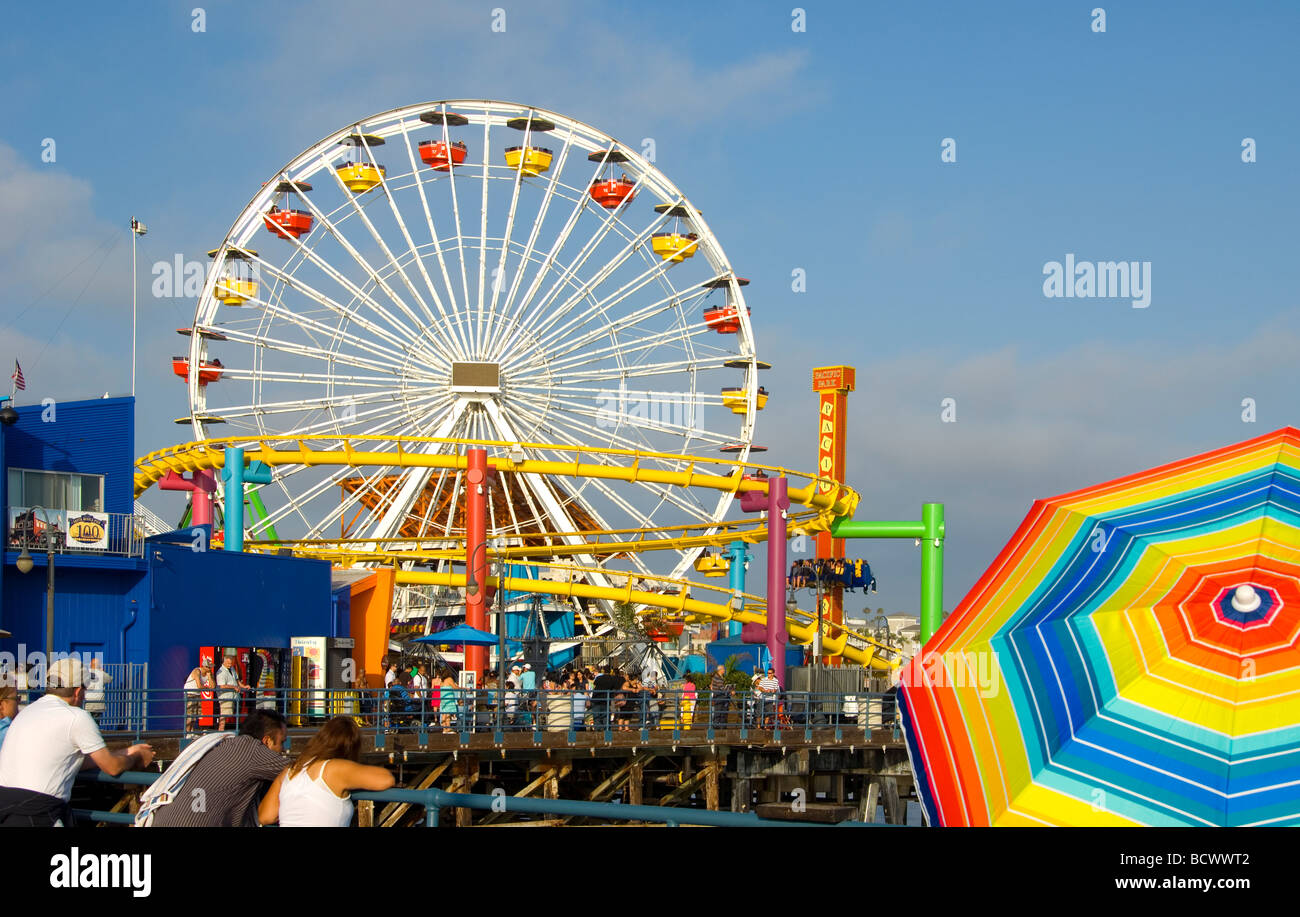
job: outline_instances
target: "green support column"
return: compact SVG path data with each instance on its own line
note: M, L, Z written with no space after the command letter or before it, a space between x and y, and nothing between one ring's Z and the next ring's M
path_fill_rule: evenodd
M838 538L915 538L921 540L922 550L921 602L920 615L920 638L923 645L942 623L943 591L943 547L945 530L944 505L940 503L925 503L923 507L921 521L880 521L841 519L831 525L831 534Z
M944 505L939 503L927 503L923 505L922 522L924 533L922 537L922 589L920 617L920 639L922 644L928 641L942 622L944 541Z

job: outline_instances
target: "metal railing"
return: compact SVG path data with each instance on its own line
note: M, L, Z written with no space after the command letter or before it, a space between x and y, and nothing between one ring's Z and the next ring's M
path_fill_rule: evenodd
M218 728L236 729L257 708L277 710L287 719L291 736L312 731L332 716L352 716L381 750L391 735L412 735L420 746L440 742L466 746L476 736L489 736L494 744L505 744L510 736L528 735L536 745L551 735L550 742L585 745L630 734L642 741L691 738L713 740L715 736L767 742L796 741L858 742L883 729L894 739L900 738L895 695L890 694L787 691L769 695L720 696L680 689L591 691L551 690L441 689L413 694L379 689L277 689L243 693L123 688L113 694L120 709L140 712L138 716L116 718L101 716L101 729L107 738L178 735L182 740Z
M647 805L465 793L454 793L432 788L422 790L395 788L384 791L354 791L350 794L353 800L420 805L425 809L425 827L438 827L442 808L461 808L496 812L593 818L610 820L661 823L671 827L686 825L729 827L809 827L806 823L761 818L756 814ZM149 786L161 775L147 772L126 772L116 778L100 772L83 775L80 780L122 785ZM112 824L131 824L135 817L127 812L75 809L74 813L79 820ZM882 823L843 821L832 827L883 827Z
M134 514L110 513L85 513L75 510L34 511L29 507L10 506L5 517L8 522L5 538L6 550L18 551L25 548L32 554L48 553L50 546L46 536L47 515L53 549L56 554L107 555L141 557L147 531L144 519ZM88 515L98 522L108 522L104 528L101 547L78 543L69 531L70 526L76 524L93 529L83 518Z

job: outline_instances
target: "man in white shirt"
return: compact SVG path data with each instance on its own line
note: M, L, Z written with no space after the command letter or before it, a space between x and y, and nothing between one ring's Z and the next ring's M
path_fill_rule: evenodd
M114 777L128 770L147 768L155 756L150 744L134 744L123 751L108 751L94 719L81 707L85 702L84 673L78 658L66 658L51 664L45 694L16 715L0 750L0 826L62 826L72 823L68 802L78 772L90 762Z
M235 667L235 656L227 654L223 660L223 665L217 674L216 680L218 688L220 715L220 724L217 731L224 731L228 723L233 721L236 715L241 691L248 690L249 686L242 681Z

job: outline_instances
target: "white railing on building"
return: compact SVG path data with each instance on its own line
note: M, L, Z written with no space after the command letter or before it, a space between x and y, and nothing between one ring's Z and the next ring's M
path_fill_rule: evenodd
M173 531L176 527L168 523L161 517L137 500L134 504L134 514L141 519L147 534L151 536Z
M48 553L51 543L56 554L99 555L142 557L144 540L148 533L143 519L133 514L86 512L74 510L54 510L47 512L26 507L9 507L6 513L7 527L5 538L6 550L17 551L25 548L32 553ZM47 519L51 530L47 539ZM96 522L102 531L95 532Z

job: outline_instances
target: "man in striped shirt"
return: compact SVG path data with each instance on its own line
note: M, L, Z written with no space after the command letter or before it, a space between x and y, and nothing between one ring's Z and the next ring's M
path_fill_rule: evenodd
M759 693L760 718L763 729L770 726L769 720L775 720L779 688L779 683L775 676L774 667L769 666L764 677L758 681L757 686Z
M203 756L188 774L176 799L158 809L153 822L153 827L256 827L257 798L286 765L283 750L287 730L284 717L274 710L257 709L243 721L239 734L220 742Z

